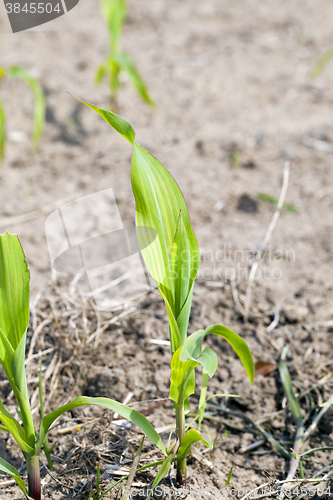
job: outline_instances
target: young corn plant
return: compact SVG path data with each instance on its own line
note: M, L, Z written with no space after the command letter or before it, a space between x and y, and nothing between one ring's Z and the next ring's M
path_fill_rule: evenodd
M169 398L173 401L176 420L178 443L168 448L168 455L155 481L159 481L166 473L176 454L177 462L177 480L180 485L186 484L186 471L187 459L193 443L200 441L207 446L212 447L210 439L204 439L199 429L186 430L185 415L189 410L189 397L195 392L195 368L202 366L205 379L214 375L218 363L217 356L212 349L203 346L204 339L211 334L219 336L228 341L242 362L252 383L254 372L253 358L245 341L225 326L215 325L188 335L188 328L194 283L200 263L199 247L191 225L185 200L175 180L160 162L136 142L134 130L128 122L114 113L84 102L89 107L98 113L102 118L131 144L133 148L131 171L132 186L136 204L136 227L153 228L158 235L152 244L146 244L144 232L138 232L138 238L147 267L157 285L166 307L168 315L171 350L172 355Z
M128 77L131 83L141 98L147 103L152 106L155 104L149 93L146 85L135 65L131 57L128 53L121 52L119 47L120 43L120 38L127 14L127 0L102 0L102 12L108 27L109 35L109 40L110 46L108 55L104 63L98 69L96 75L96 84L100 84L105 76L108 80L110 92L110 101L111 107L116 106L116 101L118 93L121 87L121 81L120 76L121 72L125 73Z
M3 78L14 79L21 79L28 85L33 93L35 99L34 120L34 125L32 141L32 150L36 151L45 120L45 114L46 108L44 94L37 80L30 75L27 70L19 66L12 66L8 68L0 67L0 85ZM6 116L4 107L2 102L0 99L0 158L4 158L5 154L6 138Z
M12 476L27 498L41 500L41 491L39 457L43 448L49 462L50 452L47 436L48 430L55 420L65 412L77 407L91 404L110 409L138 426L143 432L162 452L166 457L166 452L160 437L145 417L136 411L115 401L104 398L79 397L49 414L44 416L44 409L42 409L42 419L37 432L35 427L30 406L25 367L25 354L27 329L29 321L29 291L30 275L22 248L16 235L6 233L0 236L0 361L8 381L14 393L17 404L16 417L7 411L4 405L0 400L0 431L9 432L22 452L27 464L28 492L23 480L16 469L2 458L0 458L0 470Z

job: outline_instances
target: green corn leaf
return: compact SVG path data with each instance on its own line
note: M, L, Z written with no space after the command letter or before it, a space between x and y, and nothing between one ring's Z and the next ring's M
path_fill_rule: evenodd
M155 280L164 299L167 307L170 324L172 354L185 342L191 305L194 280L197 274L200 262L200 255L198 245L190 221L186 204L178 185L170 174L161 163L146 150L134 142L135 134L131 126L124 120L113 113L81 101L99 114L110 125L133 144L132 171L132 183L136 204L136 225L154 228L158 236L152 244L144 247L143 253L148 269Z
M228 486L232 477L233 468L231 468L229 472L227 480L225 484L225 486Z
M4 158L5 153L6 135L6 118L4 108L2 103L0 100L0 158Z
M10 475L16 482L26 497L29 498L26 489L25 485L23 481L20 477L19 473L14 467L4 460L4 459L0 458L0 470Z
M7 233L0 235L0 326L2 333L0 340L0 358L1 362L6 361L5 357L8 356L7 346L2 339L4 335L15 353L27 329L29 318L29 287L30 275L22 248L17 236ZM12 358L13 352L10 353Z
M36 454L38 454L40 450L48 430L55 420L64 413L74 408L86 405L95 405L110 409L138 426L151 441L166 455L166 452L162 440L148 420L141 414L135 410L122 404L107 398L78 397L70 403L66 404L50 414L44 417L41 422L39 438L36 444Z
M8 432L8 429L4 426L0 425L0 431L7 432Z
M31 446L27 443L26 434L23 428L19 424L14 417L12 417L5 409L1 402L0 404L0 420L16 442L23 453L29 454L33 454L34 450Z
M135 138L135 133L133 129L129 123L122 118L111 111L102 109L81 100L74 96L78 101L79 101L87 106L93 110L97 113L112 127L121 135L129 141L133 146Z
M110 37L110 41L111 47L112 52L116 52L118 48L119 40L126 17L127 13L127 4L126 0L102 0L102 12L107 23Z
M95 79L95 84L98 85L100 84L105 74L106 70L106 64L103 64L99 66L96 72Z
M207 372L210 377L211 377L215 374L217 367L218 364L217 357L216 353L210 349L211 348L206 347L197 359Z
M154 490L166 475L171 465L174 456L171 452L165 459L162 464L153 482L152 487L146 500L148 500L152 494Z
M125 53L120 53L122 54L117 54L117 59L119 68L127 74L133 86L142 99L146 102L151 106L155 106L155 102L153 100L150 95L147 87L145 83L137 69L132 59L129 54Z
M33 144L33 150L36 150L39 142L40 137L43 127L45 119L46 110L46 106L44 94L40 85L36 79L32 77L26 69L18 66L12 66L7 73L9 77L15 78L19 78L23 80L28 84L34 95L35 100L34 121Z
M158 160L140 146L135 143L132 161L132 184L136 202L136 223L140 226L153 227L157 232L158 237L153 244L143 249L143 255L149 270L169 304L179 327L181 338L184 343L186 337L189 314L188 299L191 295L194 282L200 263L200 257L198 245L191 225L188 212L184 198L174 179ZM181 314L183 307L187 308L185 316ZM171 346L173 351L180 346L176 344Z
M213 334L221 337L228 341L240 359L249 377L251 382L253 382L254 372L254 365L252 356L248 347L245 341L235 333L229 329L221 325L216 325L209 327L205 330L199 330L188 337L188 338L180 356L181 359L187 359L189 355L194 359L198 359L201 353L203 338L209 334Z
M178 452L178 457L182 456L186 456L189 455L193 443L201 441L204 445L212 449L213 445L211 441L211 440L207 438L206 441L198 430L194 429L189 429L191 430L187 431L182 440L181 446L179 447Z
M179 357L182 348L180 347L173 355L171 363L171 373L170 380L171 382L170 387L169 398L177 404L179 405L183 405L184 400L194 393L195 387L195 381L194 376L190 377L196 367L201 363L191 359L187 361L181 361Z

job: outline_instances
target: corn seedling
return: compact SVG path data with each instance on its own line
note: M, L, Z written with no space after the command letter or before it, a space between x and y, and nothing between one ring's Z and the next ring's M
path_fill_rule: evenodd
M131 57L128 53L121 52L119 48L120 42L120 38L127 13L127 0L102 0L102 12L108 27L109 35L109 40L110 46L108 55L104 63L98 69L96 75L96 84L99 84L105 76L109 83L111 107L115 105L118 92L121 87L121 82L120 75L122 72L127 75L131 83L141 98L153 107L154 103L149 93L145 83L135 65Z
M118 115L90 104L84 103L99 114L103 119L132 145L133 151L131 170L132 186L136 203L136 225L155 230L157 235L153 243L147 246L144 233L138 232L138 238L148 270L157 284L168 313L171 350L172 355L169 398L173 401L174 406L178 441L167 448L167 456L154 482L154 488L167 472L173 460L177 457L177 480L180 485L186 484L186 462L193 443L201 441L205 446L212 447L211 441L203 437L199 429L186 430L185 415L189 410L189 397L195 392L195 368L201 366L210 377L214 375L218 365L217 355L208 347L203 348L203 341L207 335L214 334L227 340L241 360L251 381L253 380L254 368L252 357L245 341L225 326L215 325L187 336L194 283L200 263L199 247L191 225L187 208L184 198L174 179L161 163L135 141L135 133L130 124Z
M49 414L44 416L43 402L41 397L42 418L38 433L35 429L29 399L25 368L26 335L29 319L29 291L30 275L22 248L16 235L6 233L0 236L0 361L6 376L15 396L17 404L17 418L8 412L2 402L0 402L0 431L9 432L22 452L27 464L28 486L28 491L18 471L10 464L0 457L0 470L11 475L26 496L35 500L41 500L41 491L39 457L43 448L49 461L51 451L47 439L47 433L50 427L57 418L67 411L80 406L91 404L108 408L137 425L143 432L162 452L166 456L165 448L158 434L145 417L136 411L115 401L104 398L79 397ZM41 381L39 386L42 397Z
M8 69L3 67L0 68L0 83L3 78L22 79L30 88L35 98L34 121L34 127L32 141L32 149L34 152L37 148L44 123L45 119L45 112L46 108L44 94L37 80L30 75L25 69L19 66L12 66ZM6 116L3 104L0 99L0 158L3 158L5 154L6 136Z

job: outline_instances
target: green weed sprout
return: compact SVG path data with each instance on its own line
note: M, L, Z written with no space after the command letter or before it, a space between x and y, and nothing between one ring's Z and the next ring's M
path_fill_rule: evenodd
M39 457L43 448L48 459L50 458L50 451L47 439L47 432L55 420L65 412L77 407L90 404L110 409L138 426L143 432L162 452L166 457L166 452L160 437L145 417L136 411L113 400L102 398L79 397L45 416L41 398L42 418L38 433L35 429L29 399L25 368L26 335L29 319L29 291L30 275L22 248L17 236L7 233L0 235L0 361L6 376L15 396L18 407L16 418L8 412L0 400L0 431L9 432L22 452L27 463L28 491L18 471L10 464L0 457L0 470L12 476L27 498L41 500L41 491Z
M180 485L186 484L186 462L193 443L201 441L205 446L212 447L210 439L204 439L199 429L186 430L185 413L189 411L189 396L193 394L195 389L195 368L201 365L210 378L214 375L218 365L217 355L208 347L203 348L203 341L207 335L214 334L227 340L241 360L252 383L254 372L253 360L246 342L234 332L222 325L216 325L197 331L191 335L187 335L194 283L200 263L199 247L191 225L187 208L184 198L174 179L161 163L135 141L135 132L129 123L119 116L111 112L81 101L95 111L133 146L131 173L132 186L136 203L136 225L154 229L158 236L151 245L144 241L145 234L139 233L138 238L147 267L158 286L159 292L164 300L168 315L170 339L172 356L169 397L174 403L178 441L168 449L168 454L153 484L154 488L167 472L174 458L177 454L177 480Z
M150 105L154 106L154 102L150 95L146 85L129 54L121 52L119 48L119 41L127 13L127 0L102 0L102 12L107 24L109 33L110 45L109 53L104 63L98 69L96 75L96 84L100 84L103 78L107 77L109 83L111 102L111 106L115 105L118 92L121 87L121 82L119 77L121 72L126 73L131 83L141 98Z
M17 66L12 66L9 68L0 67L0 83L3 78L12 78L16 79L19 78L27 83L34 95L35 100L34 119L34 127L32 141L32 150L36 151L44 124L46 108L44 95L40 85L37 80L30 75L23 67ZM5 154L6 136L6 115L2 101L0 99L0 158L3 158Z

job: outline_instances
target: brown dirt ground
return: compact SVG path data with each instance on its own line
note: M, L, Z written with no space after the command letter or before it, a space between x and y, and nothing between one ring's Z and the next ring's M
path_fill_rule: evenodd
M243 336L257 360L277 362L286 342L291 346L288 364L296 393L302 393L327 375L326 382L302 400L304 415L315 405L307 423L311 423L318 404L330 396L331 379L333 260L333 183L332 156L333 138L332 112L333 64L328 65L318 80L310 81L310 73L320 56L333 46L333 4L328 0L306 1L211 0L153 1L132 2L123 37L123 48L131 53L158 104L158 110L147 108L126 81L119 97L119 111L136 129L138 142L157 156L175 177L184 194L202 253L202 268L195 290L190 330L222 322ZM21 64L39 78L47 97L47 121L37 155L30 152L32 100L21 83L3 82L0 95L7 108L9 139L6 157L0 173L0 229L19 234L31 269L32 301L43 285L50 282L51 271L44 230L45 216L16 225L10 219L71 196L79 197L112 186L124 221L133 221L134 207L130 181L130 146L89 110L79 106L65 91L69 91L102 106L107 104L107 86L94 87L94 71L107 53L107 34L99 9L88 0L81 0L79 7L54 23L54 32L3 34L1 42L2 65ZM131 402L167 398L170 357L168 350L147 343L148 338L167 339L167 320L162 300L153 293L134 305L137 309L105 326L104 332L91 337L101 324L119 313L104 313L99 319L92 305L69 301L67 288L55 283L46 285L33 309L30 335L45 320L31 353L52 349L43 357L48 410L82 393L124 399L130 391L134 393ZM64 416L50 435L55 442L55 477L75 490L63 488L47 474L44 481L44 498L87 498L98 459L104 472L106 464L132 459L140 439L135 429L121 430L110 425L111 415L89 408ZM234 497L234 491L254 488L269 479L284 479L288 464L268 443L245 455L239 449L260 437L240 419L221 413L206 423L216 443L212 452L203 449L189 461L189 483L192 487L223 488L231 466L234 474L224 495ZM225 407L259 421L277 439L285 443L293 440L294 426L286 406L278 370L256 378L252 387L245 378L240 364L226 343L210 340L220 359L216 377L210 381L209 394L229 391L242 397L228 400ZM230 268L248 267L247 256L259 247L275 209L256 195L260 192L279 197L285 160L292 160L287 200L298 208L299 214L283 211L271 240L272 252L261 265L280 277L257 280L249 321L244 322L240 310L246 289L246 275L233 283L223 278ZM134 407L144 409L157 427L172 422L172 408L167 401L155 408L156 403L143 403ZM333 446L330 409L309 441L308 447ZM305 467L306 478L332 462L332 452L317 452ZM23 464L10 439L0 441L1 456L20 468ZM38 420L36 385L39 362L35 357L28 364L29 381ZM22 496L16 487L0 485L3 500L14 500ZM13 409L13 401L5 383L1 382L1 399ZM158 457L146 440L143 463ZM277 328L267 333L277 307L282 310ZM210 257L222 249L228 254L222 264ZM59 430L78 425L82 429L63 434ZM141 476L137 484L148 484L152 477ZM203 491L189 494L188 498L203 498ZM112 483L110 474L104 486ZM53 317L59 318L59 330Z

